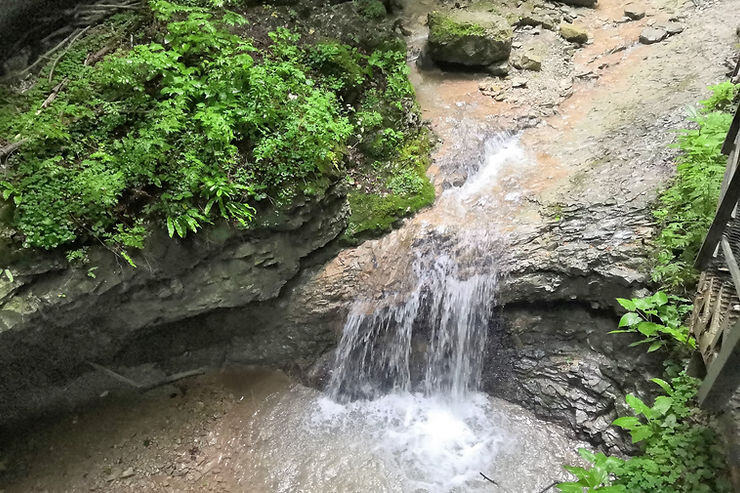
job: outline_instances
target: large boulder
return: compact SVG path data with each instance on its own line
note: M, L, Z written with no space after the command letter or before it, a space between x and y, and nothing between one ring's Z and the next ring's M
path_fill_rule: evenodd
M503 17L486 12L464 11L459 10L447 13L435 11L429 14L428 18L429 32L429 53L436 62L456 64L468 66L487 66L508 59L511 49L513 33L509 24Z
M588 32L581 27L573 24L561 23L559 29L561 36L568 41L573 43L582 44L587 42L589 38Z

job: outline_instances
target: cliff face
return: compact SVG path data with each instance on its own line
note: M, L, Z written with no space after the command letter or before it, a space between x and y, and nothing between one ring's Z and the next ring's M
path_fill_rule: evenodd
M5 277L0 283L0 395L0 424L6 425L42 410L69 407L101 392L112 382L97 381L89 363L137 365L176 356L185 358L171 368L217 363L223 352L192 353L215 344L222 348L237 339L231 350L239 361L279 365L320 353L324 347L302 337L318 337L288 330L277 333L264 332L267 322L261 315L272 316L268 305L301 269L301 263L335 239L345 229L348 212L343 192L332 187L322 196L297 201L289 211L263 220L263 225L244 233L222 226L185 241L172 240L163 232L154 232L148 247L134 258L138 266L135 270L103 249L91 250L89 266L71 269L63 259L46 256L22 258L10 267L13 279Z

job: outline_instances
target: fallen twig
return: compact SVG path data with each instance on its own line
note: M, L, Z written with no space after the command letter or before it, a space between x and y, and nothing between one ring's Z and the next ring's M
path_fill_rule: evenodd
M90 53L82 65L89 66L93 66L101 60L106 55L112 50L114 49L114 45L107 45L91 55Z
M558 481L555 481L543 489L538 492L539 493L544 493L552 488L558 484Z
M59 43L50 50L43 54L39 56L35 62L29 66L24 69L21 73L22 74L26 73L30 71L38 64L44 59L47 59L50 55L54 53L59 49L66 44L68 40L72 38L78 31L75 30L69 35Z
M54 71L57 64L61 59L69 50L73 45L77 39L79 39L85 32L89 30L91 26L88 26L83 29L76 35L73 37L67 46L62 52L54 61L51 66L48 79L49 83L52 83Z
M206 368L199 368L174 374L152 384L141 387L142 392L164 385L170 384L183 379L204 374L206 372Z
M170 375L160 380L147 384L141 384L101 365L88 361L88 364L94 368L103 372L115 379L135 388L139 391L143 392L184 379L190 377L204 374L206 370L205 368L201 368L182 372Z
M35 113L37 116L41 114L42 110L48 107L57 97L61 90L65 87L69 80L65 77L60 83L55 86L49 96L45 100L42 104L40 108Z
M142 387L140 384L132 380L109 369L103 366L93 362L88 362L88 364L94 368L103 372L115 379L127 384L137 389L141 389Z
M497 482L490 478L485 475L484 473L480 472L478 473L486 480L494 484L495 485L499 486Z

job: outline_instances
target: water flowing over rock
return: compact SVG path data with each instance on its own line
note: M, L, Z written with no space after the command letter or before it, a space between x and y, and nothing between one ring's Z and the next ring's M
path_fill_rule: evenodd
M479 388L483 356L490 321L498 275L490 246L486 243L470 243L457 248L442 241L442 248L424 249L425 256L414 259L412 270L418 284L410 293L393 294L382 300L364 300L356 302L349 315L336 354L336 361L329 385L329 393L335 398L356 397L375 397L391 389L410 393L420 387L426 395L442 393L459 399Z

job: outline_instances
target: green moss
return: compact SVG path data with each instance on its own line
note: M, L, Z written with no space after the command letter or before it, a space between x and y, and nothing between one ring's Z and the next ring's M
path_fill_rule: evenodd
M384 18L387 14L385 6L380 0L354 0L355 7L360 14L365 17L370 19L377 20Z
M468 21L462 21L454 19L448 14L436 11L428 15L429 34L431 42L450 42L462 38L472 36L486 36L486 28L480 24Z
M351 210L350 222L343 236L344 241L350 244L357 244L366 239L378 236L388 231L402 219L433 203L435 195L434 187L426 175L426 171L429 165L430 144L428 131L423 130L409 137L399 150L396 158L391 164L387 179L390 190L386 193L364 193L360 191L351 191L348 196Z

